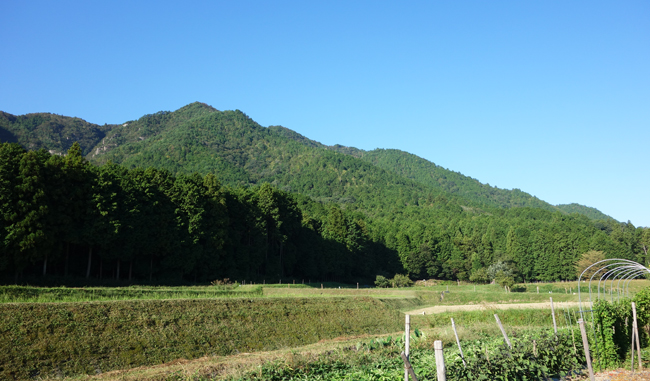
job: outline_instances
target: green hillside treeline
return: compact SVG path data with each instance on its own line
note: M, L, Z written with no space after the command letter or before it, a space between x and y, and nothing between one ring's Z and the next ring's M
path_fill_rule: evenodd
M399 150L364 151L349 147L323 145L281 126L262 127L240 111L220 111L198 102L172 112L161 112L119 125L100 126L52 114L0 115L0 132L6 141L15 141L35 152L7 142L0 146L0 275L13 280L29 275L56 274L64 276L150 280L171 279L202 282L222 278L276 281L283 278L370 282L378 274L408 273L411 277L488 281L496 269L503 269L520 281L575 279L574 265L582 254L590 250L604 251L608 257L626 258L646 264L650 230L613 220L594 209L578 205L552 206L522 191L497 189ZM68 143L75 138L80 144Z

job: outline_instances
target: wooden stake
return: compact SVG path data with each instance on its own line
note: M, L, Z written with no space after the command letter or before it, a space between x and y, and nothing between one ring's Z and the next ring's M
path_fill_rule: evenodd
M636 337L636 342L638 358L638 364L639 370L642 369L642 363L640 347L640 343L638 331L638 325L636 313L636 307L635 302L632 302L633 322L633 333Z
M403 353L402 351L401 356L404 362L406 371L407 371L407 378L409 373L410 374L412 378L413 381L418 381L417 377L412 367L408 358L404 352ZM408 381L408 380L409 379L405 380Z
M437 381L446 381L446 370L445 366L443 348L442 341L437 340L434 342L435 360L436 358Z
M590 378L591 381L595 381L592 365L591 360L589 349L589 344L585 327L583 319L579 319L578 322L580 328L583 344L585 354Z
M410 315L405 315L405 354L407 361L410 355ZM409 376L409 372L407 367L405 367L404 380L408 381Z
M497 314L494 314L494 316L501 331L504 337L505 341L509 348L512 348L512 346L507 335L499 318Z
M630 352L632 355L632 357L630 359L630 369L633 373L634 371L634 338L635 340L634 331L634 323L632 323L632 343L630 343Z
M554 330L554 332L557 336L557 327L556 320L554 312L554 306L553 301L551 296L550 301L550 303L552 312L553 324Z
M455 323L453 318L451 318L452 327L454 331L455 336L458 348L459 348L460 355L464 365L466 368L466 363L464 359L464 356L459 339L456 328Z

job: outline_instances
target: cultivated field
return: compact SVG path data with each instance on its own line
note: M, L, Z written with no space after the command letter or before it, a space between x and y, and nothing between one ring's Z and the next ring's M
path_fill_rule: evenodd
M71 288L0 287L0 309L4 318L0 322L0 379L87 378L133 380L272 380L289 379L378 380L403 378L403 364L398 355L404 348L403 325L405 312L411 315L412 361L420 380L434 380L433 340L443 340L449 369L458 369L455 374L462 379L463 372L496 373L519 353L522 359L532 353L532 339L536 342L535 352L563 348L570 353L562 361L536 359L531 366L532 371L556 374L583 367L579 361L580 339L575 327L578 296L576 282L522 285L510 293L495 285L448 284L400 289L358 288L354 285L311 284L180 287ZM503 339L494 318L496 312L515 344L509 356L503 352ZM462 366L450 318L455 321L466 359L475 358L475 363ZM559 336L547 336L553 325L549 301L550 296L554 300ZM636 280L629 284L630 296L650 285L650 281ZM583 283L583 298L588 301L588 291ZM480 368L489 362L491 368Z

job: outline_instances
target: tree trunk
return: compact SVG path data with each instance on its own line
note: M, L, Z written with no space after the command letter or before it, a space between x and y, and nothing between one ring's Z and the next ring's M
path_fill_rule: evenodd
M279 249L280 255L280 273L282 277L283 275L283 268L282 261L283 247L283 243L284 242L280 241L280 251Z
M120 278L120 261L118 258L117 263L116 279L119 280Z
M132 277L132 268L133 262L131 259L129 269L129 274L128 278L129 282L131 281Z
M69 251L70 243L68 242L66 246L66 254L65 261L64 276L66 277L68 276L69 264Z
M151 283L152 278L152 274L153 260L153 256L151 256L150 259L150 267L149 280Z
M88 262L86 276L87 280L90 276L91 267L92 251L92 245L89 250L88 258Z
M103 259L100 258L100 262L99 277L101 280L103 277Z
M46 276L47 266L48 255L46 252L43 265L43 276Z

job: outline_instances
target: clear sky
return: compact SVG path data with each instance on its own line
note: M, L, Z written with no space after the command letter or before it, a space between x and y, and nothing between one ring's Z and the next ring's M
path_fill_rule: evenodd
M15 114L46 112L79 117L96 124L120 123L162 110L173 111L193 101L202 101L220 110L240 109L262 125L282 125L325 144L340 144L364 149L395 148L416 154L439 165L504 189L518 188L553 204L575 202L596 208L623 222L629 220L637 226L650 226L650 145L650 1L637 1L329 1L27 1L5 0L0 2L0 110Z

